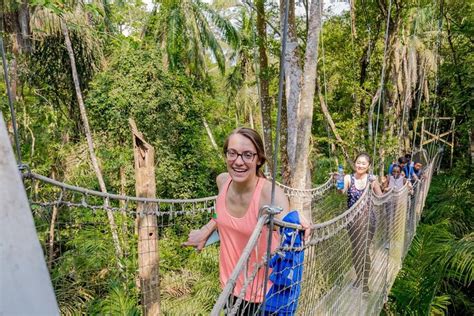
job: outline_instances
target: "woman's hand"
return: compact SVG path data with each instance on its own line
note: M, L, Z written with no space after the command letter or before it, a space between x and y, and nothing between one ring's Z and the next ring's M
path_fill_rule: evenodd
M203 249L207 240L216 227L215 222L211 221L209 223L205 225L200 229L196 230L192 230L189 234L188 239L186 242L182 243L182 246L187 246L194 247L199 251Z
M300 219L300 223L304 230L304 238L305 242L308 242L310 240L311 232L311 224L309 220L303 215L299 212Z
M188 239L186 242L182 243L182 246L187 246L194 247L199 251L203 249L205 244L208 237L208 236L207 232L204 232L202 228L198 230L192 230L189 234Z

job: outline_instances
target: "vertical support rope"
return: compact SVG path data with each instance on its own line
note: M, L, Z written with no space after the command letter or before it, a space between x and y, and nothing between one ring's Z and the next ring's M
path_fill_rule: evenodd
M387 14L387 19L385 36L385 40L383 57L383 61L381 75L381 79L380 86L381 90L377 108L377 115L375 133L373 141L374 142L373 147L373 162L374 160L373 166L375 166L376 156L375 157L377 144L378 128L379 123L380 107L381 101L384 96L384 83L385 85L384 79L386 68L386 57L388 46L388 38L390 22L391 10L392 4L392 0L389 1L389 6Z
M278 99L278 106L277 119L276 134L274 146L273 159L272 179L271 200L271 206L274 207L276 180L276 173L278 162L279 143L280 139L281 117L281 112L283 96L283 87L285 71L285 57L288 27L289 0L285 0L285 10L283 27L282 32L282 40L280 58L279 88ZM269 267L268 262L270 261L272 237L274 215L272 211L269 216L269 227L266 253L267 263L265 266L265 275L263 292L264 296L262 304L261 314L264 315L265 305L266 301L265 294L267 291L267 285L269 277Z
M434 114L433 118L434 120L434 127L431 132L439 137L439 121L438 117L439 105L439 97L440 91L439 78L440 66L441 62L440 57L441 37L443 14L443 0L439 0L439 11L438 28L436 46L436 62L437 66L436 70L435 93L435 102L433 110ZM432 151L430 154L432 157L436 152L436 145L434 145L438 143L437 139L432 146Z
M323 77L324 85L323 83L324 91L324 100L327 106L328 105L327 90L327 85L326 68L325 57L324 36L323 32L324 22L322 18L323 14L322 9L322 5L320 5L321 27L320 34L321 48L322 56L322 60L323 68L322 66L323 73ZM329 125L326 119L325 122L325 128L328 136L328 152L329 157L331 157L332 149L332 145L330 141L329 140L332 139L332 138ZM337 155L335 161L334 159L335 164L335 168L337 171L338 164ZM352 48L354 48L353 41L352 42Z
M20 147L18 132L16 118L15 111L13 103L13 98L11 93L11 89L8 74L8 68L7 64L6 55L3 42L3 34L0 34L0 47L4 72L4 79L5 81L11 115L11 119L14 132L15 143L17 158L17 162L20 168L24 167L23 166Z

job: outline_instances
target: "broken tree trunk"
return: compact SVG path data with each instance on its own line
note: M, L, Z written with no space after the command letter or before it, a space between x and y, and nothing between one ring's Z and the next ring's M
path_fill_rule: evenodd
M157 219L154 213L155 204L139 202L137 205L138 237L138 255L139 267L140 289L142 296L142 303L144 315L160 315L159 257L158 246L158 234ZM136 196L146 198L154 198L156 194L156 190L154 164L154 148L146 142L141 132L139 132L133 119L130 119L129 122L132 129L134 154L136 185Z

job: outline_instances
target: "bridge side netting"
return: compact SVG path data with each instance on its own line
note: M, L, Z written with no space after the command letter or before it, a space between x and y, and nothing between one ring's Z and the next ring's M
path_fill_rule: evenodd
M233 315L239 315L246 308L260 309L249 313L257 315L263 308L267 313L284 313L293 312L304 315L378 315L387 299L388 294L408 250L416 229L431 181L431 176L439 161L439 154L425 167L423 179L397 190L392 189L381 196L375 196L368 187L363 195L351 209L345 210L330 184L322 195L314 194L308 190L300 191L286 189L287 195L296 194L310 201L304 205L311 205L313 215L324 216L325 211L336 216L324 222L314 224L311 240L302 246L294 244L278 246L267 260L265 253L253 268L248 266L249 257L240 259L246 264L236 267L235 276L247 280L248 287L240 289L232 282L228 282L228 288L221 295L211 314L216 315L223 312ZM272 263L276 258L281 258L282 265L276 267L278 271L269 270L270 283L267 288L275 288L275 283L279 285L274 291L270 290L261 305L256 307L248 302L248 293L254 291L256 282L261 289L265 284L265 280L257 281L253 279L270 261L270 268L276 268ZM298 255L304 251L304 261L287 259ZM249 243L250 253L256 249L256 243ZM287 228L292 226L283 222L277 222L280 226ZM302 273L302 278L287 277Z
M38 175L33 175L24 180L34 217L39 240L43 249L60 309L62 314L84 314L104 312L114 314L121 311L146 314L147 306L143 306L146 296L153 290L145 288L151 284L160 290L161 312L172 314L189 314L197 310L210 311L220 291L218 276L218 250L216 246L206 248L201 254L192 249L180 247L190 230L202 226L210 219L215 208L215 197L190 200L169 200L155 199L144 203L139 199L128 199L106 198L89 193L78 191L73 187L54 182ZM139 257L158 257L159 270L154 271L158 279L151 282L143 282L140 272L149 268L141 266ZM148 248L140 247L139 221L145 221L143 227L157 233L157 243L144 243ZM111 211L114 217L123 255L117 256L106 211ZM142 212L138 211L138 203L143 203ZM122 309L116 306L122 304Z

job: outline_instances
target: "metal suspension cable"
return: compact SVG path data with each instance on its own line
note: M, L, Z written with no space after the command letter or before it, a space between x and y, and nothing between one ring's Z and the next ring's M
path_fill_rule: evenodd
M252 52L254 63L255 72L255 76L257 91L257 95L259 102L260 106L261 106L263 102L261 94L260 80L259 75L260 77L260 68L257 62L256 43L256 35L257 31L255 27L254 18L254 10L252 10L252 8L253 4L249 3L248 1L244 1L244 3L248 5L249 19L250 19L252 36L252 42L253 48ZM266 173L268 172L268 164L265 164L264 168ZM262 132L263 134L263 116L262 119Z
M435 83L435 95L433 111L433 119L430 123L430 130L433 134L438 135L439 133L439 119L438 119L440 86L439 85L439 70L441 62L440 58L441 36L442 27L443 9L443 0L439 0L439 12L438 25L436 47L436 62L437 68L436 66ZM436 151L434 144L438 143L435 141L430 152L430 156L433 156ZM431 125L434 124L434 126Z
M5 81L11 115L11 119L14 132L15 143L17 158L17 162L20 168L24 168L22 161L18 132L15 111L13 101L8 73L8 68L7 64L6 55L3 42L3 34L0 34L0 47L4 72L4 79Z
M283 97L283 89L285 70L285 57L288 27L289 0L285 0L285 9L282 36L280 58L278 104L277 120L275 141L273 155L273 159L271 199L271 207L274 207L276 180L276 173L278 162L279 143L280 139L281 117L281 113ZM272 238L272 234L268 233L266 256L269 260L271 254ZM267 264L264 269L265 283L264 281L263 293L267 293L267 281L269 277L269 265ZM274 222L273 219L276 210L270 210L269 232L273 231ZM266 297L264 296L262 303L261 315L264 315Z
M384 84L385 84L384 80L386 67L386 57L388 46L388 38L390 22L391 10L392 4L392 0L389 1L389 6L387 14L387 19L385 37L384 51L383 56L383 60L381 74L380 88L381 90L377 108L377 115L375 133L373 141L374 142L373 147L373 162L374 160L373 166L375 166L376 151L377 143L378 130L380 111L380 105L382 100L384 96Z
M414 130L413 140L411 152L415 152L414 151L416 147L417 131L418 127L417 125L418 123L421 105L421 99L423 92L423 88L425 77L425 71L423 70L421 78L420 85L418 93L417 104L417 113L415 121Z

